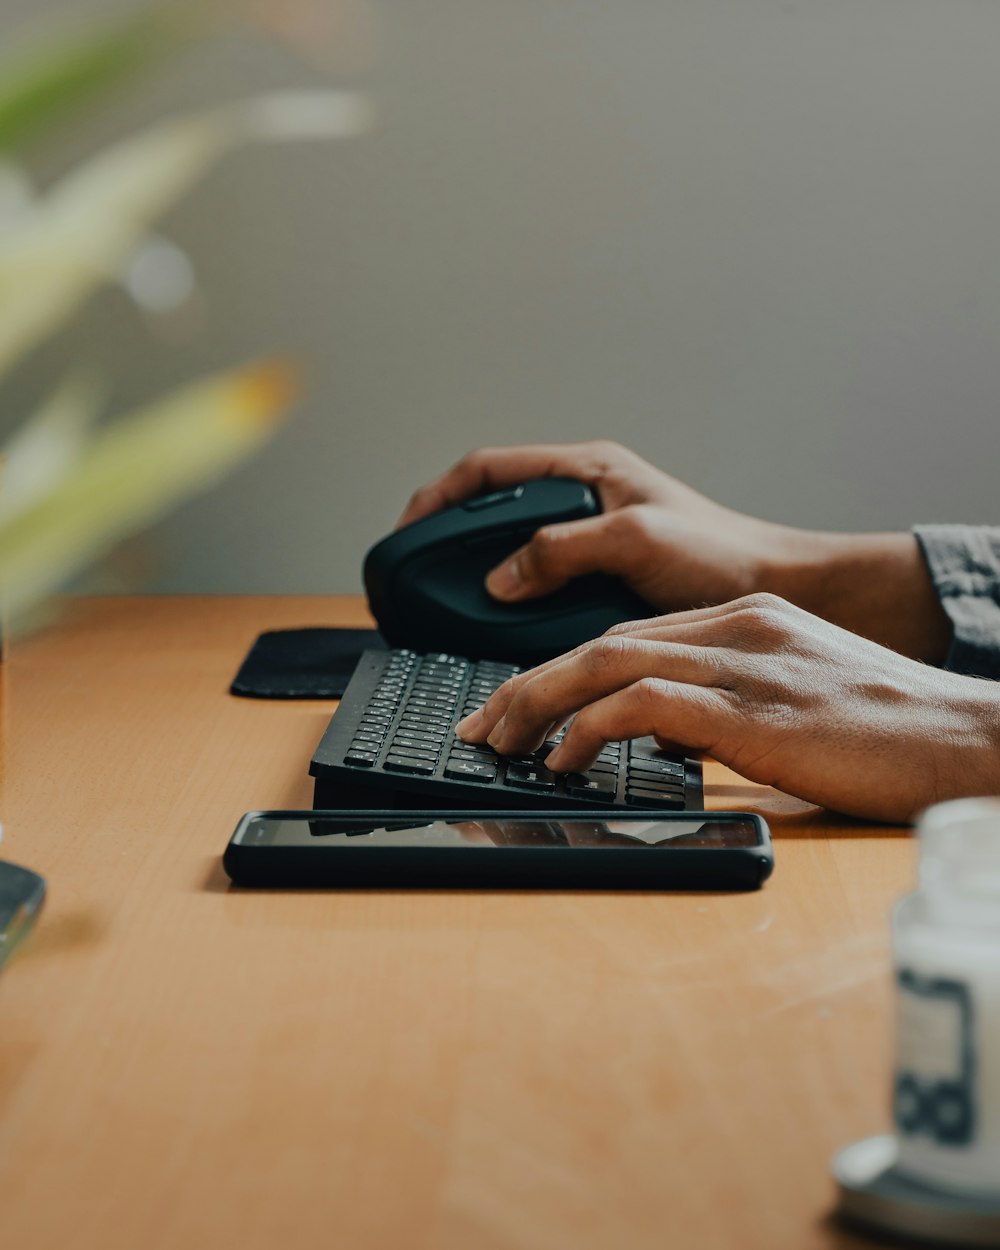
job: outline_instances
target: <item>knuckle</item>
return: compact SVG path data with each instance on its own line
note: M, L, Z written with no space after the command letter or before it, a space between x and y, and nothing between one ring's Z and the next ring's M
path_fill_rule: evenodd
M740 606L750 609L773 609L777 610L788 606L786 601L774 593L765 591L757 591L742 597L738 602Z
M613 479L623 471L623 466L628 463L629 453L622 445L613 440L601 439L579 444L577 450L581 475L590 484L595 486Z
M412 494L410 498L410 505L418 505L432 500L436 497L437 491L435 484L424 484L416 489Z
M516 700L516 711L518 716L529 721L534 720L543 710L546 700L544 683L538 678L530 678L522 682L515 692Z
M787 637L792 629L792 623L789 604L778 596L767 592L757 592L739 601L740 614L744 617L748 631L753 638L778 641Z
M524 678L518 677L510 677L503 682L494 692L490 699L503 707L509 704L517 694Z
M632 504L618 510L614 515L617 521L618 531L622 537L631 543L644 543L649 539L653 528L653 519L652 510L647 506L639 504Z
M634 650L634 642L626 633L604 634L592 643L587 653L587 662L592 671L604 672L618 668L625 662Z
M486 457L487 449L477 448L465 454L457 463L455 467L456 471L461 472L474 471L482 466Z
M606 525L609 535L616 541L624 543L632 541L640 528L636 514L636 510L632 507L625 507L606 514Z
M623 446L615 440L609 439L599 439L592 441L589 445L589 450L594 457L603 461L616 460L625 450Z
M661 705L664 697L666 687L664 682L661 678L651 677L645 677L634 683L631 689L634 698L640 706L655 709Z
M537 530L524 552L532 567L539 572L550 572L559 563L560 553L564 544L565 532L561 527L551 526Z
M594 705L589 705L576 713L569 731L575 743L579 744L592 742L595 738L604 741L604 735L599 726L602 712Z

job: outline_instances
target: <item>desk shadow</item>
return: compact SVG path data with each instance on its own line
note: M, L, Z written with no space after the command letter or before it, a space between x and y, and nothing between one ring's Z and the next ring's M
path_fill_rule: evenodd
M0 1121L4 1120L8 1104L26 1074L40 1053L41 1047L39 1043L23 1041L15 1042L0 1042Z
M775 840L846 838L910 838L913 826L864 820L829 810L774 789L763 789L757 785L724 784L712 787L713 807L719 810L749 811L765 818Z
M213 856L208 862L202 886L203 892L218 894L225 894L234 888L223 867L221 857Z
M18 948L15 958L18 964L47 956L63 954L96 945L106 931L106 925L93 913L81 911L50 917L43 911L35 928Z

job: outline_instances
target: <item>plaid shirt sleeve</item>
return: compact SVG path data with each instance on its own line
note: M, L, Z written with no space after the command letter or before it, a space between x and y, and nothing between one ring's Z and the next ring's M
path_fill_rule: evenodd
M954 628L953 640L943 667L951 671L995 680L1000 679L1000 527L981 527L961 525L919 525L913 531L920 544L941 603Z

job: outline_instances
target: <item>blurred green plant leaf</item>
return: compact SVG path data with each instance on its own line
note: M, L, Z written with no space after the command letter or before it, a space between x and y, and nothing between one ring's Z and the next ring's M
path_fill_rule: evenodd
M349 91L279 92L168 121L111 146L76 169L38 200L32 212L14 225L0 241L0 377L29 350L60 327L99 284L113 277L150 222L163 212L228 149L255 140L322 139L357 134L369 125L369 108L365 98Z
M181 498L206 488L259 446L290 407L298 390L292 370L283 363L262 363L238 369L179 388L140 411L98 432L75 466L53 490L0 527L0 597L14 633L24 616L69 578L125 536L159 518Z
M46 41L9 48L0 65L0 151L11 152L22 148L52 126L75 114L87 103L114 88L178 45L184 28L176 17L156 9L137 15L130 15L98 30L84 32L60 30Z
M62 477L71 470L84 448L101 407L101 389L93 378L74 377L62 384L27 421L18 428L0 452L0 527L53 488Z

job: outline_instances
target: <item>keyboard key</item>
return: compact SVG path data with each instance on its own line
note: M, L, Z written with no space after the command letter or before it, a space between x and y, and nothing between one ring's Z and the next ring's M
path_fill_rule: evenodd
M425 728L436 729L442 727L442 722L441 718L433 717L422 714L410 713L404 713L400 719L400 727L406 725L421 731Z
M617 777L618 773L618 769L615 765L604 762L598 757L597 761L587 772L588 776L604 774Z
M658 789L684 791L684 779L680 777L659 774L637 773L630 771L627 778L628 786L632 788Z
M377 759L377 754L375 753L352 749L344 757L345 763L356 767L369 768L373 766Z
M433 774L436 768L436 759L429 759L417 758L395 754L390 754L385 761L384 767L389 770L405 773L423 775Z
M510 784L529 789L550 791L555 789L557 776L549 770L543 767L509 763L506 772L506 781Z
M629 762L629 776L639 775L651 778L661 777L666 779L671 778L684 779L684 766L671 761L638 760Z
M453 758L495 763L497 762L496 754L490 750L458 743L450 747L449 758Z
M630 778L627 782L627 790L645 790L652 794L675 794L684 795L684 783L680 781L653 781L648 778Z
M388 747L388 751L394 754L415 755L421 757L438 758L442 752L439 745L420 740L393 738Z
M600 801L613 801L616 796L617 788L617 778L609 774L567 774L565 780L566 792L576 797L590 797Z
M393 755L425 759L437 759L440 754L440 748L425 744L410 745L398 743L394 740L390 743L389 750Z
M638 806L664 807L677 810L684 809L684 800L683 795L679 796L658 790L630 789L626 790L626 801L629 805Z
M445 776L454 779L487 783L497 780L497 765L471 760L449 760L445 770Z
M448 736L448 731L442 727L429 725L412 725L401 721L395 732L395 736L405 736L420 739L440 745Z
M426 737L402 737L398 734L390 741L389 750L395 755L425 755L432 755L436 759L441 753L441 743L427 741Z
M419 697L408 699L404 707L406 714L436 715L440 720L450 714L456 705L452 702Z
M634 760L641 758L673 763L677 763L676 757L672 757L662 750L651 736L632 740L629 745L629 756Z

